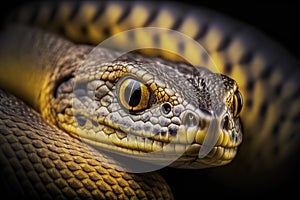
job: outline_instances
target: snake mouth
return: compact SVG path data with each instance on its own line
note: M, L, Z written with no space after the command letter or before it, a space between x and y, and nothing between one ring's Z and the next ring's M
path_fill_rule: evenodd
M93 120L87 120L90 122L85 124L85 126L76 126L65 123L61 124L62 128L69 132L73 136L90 146L106 151L114 152L118 154L131 157L136 156L147 157L148 153L160 152L163 156L161 157L175 157L186 162L196 162L200 159L205 160L212 160L219 159L231 161L236 154L238 143L231 143L230 141L232 136L227 132L220 133L216 143L209 147L210 150L204 158L205 159L199 158L199 153L202 148L206 148L204 141L207 131L206 129L194 131L196 129L187 129L183 126L181 126L182 130L179 130L177 136L161 137L160 135L151 137L147 137L141 134L125 132L119 128L101 124L96 126Z

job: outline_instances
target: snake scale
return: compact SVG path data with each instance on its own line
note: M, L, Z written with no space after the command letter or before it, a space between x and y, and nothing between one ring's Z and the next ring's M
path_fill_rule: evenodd
M291 56L285 49L251 27L209 10L168 2L110 1L104 2L98 1L43 2L23 7L9 22L9 27L1 29L0 66L1 105L0 110L0 139L1 193L13 197L47 199L90 199L174 199L200 196L212 190L225 194L232 192L246 194L252 191L290 193L299 188L299 140L300 112L299 61ZM108 37L123 31L140 27L157 27L175 30L188 36L203 46L221 74L225 76L203 71L194 76L188 75L194 67L181 61L167 60L173 56L160 51L162 58L154 58L138 54L130 54L119 57L116 61L102 64L101 58L114 58L115 51L104 49L95 52L101 56L77 74L80 82L74 90L75 71L86 61L94 46ZM110 154L97 151L97 140L94 148L86 145L93 137L79 137L77 131L94 129L115 137L107 137L119 147L111 147L110 143L100 140L104 145L98 146L127 155L139 152L150 152L179 134L180 124L192 126L199 123L193 111L203 114L204 118L199 125L204 131L212 118L206 111L221 109L216 114L217 124L222 126L226 133L216 141L218 148L214 148L202 159L198 159L199 145L203 143L202 133L198 131L191 149L180 160L171 164L172 168L166 167L155 172L137 173L125 172L114 166L120 166L120 161ZM117 44L121 46L139 41L180 52L181 56L200 66L206 64L207 58L184 43L177 42L163 35L148 35L141 32L123 38ZM126 126L131 122L128 117L147 123L150 131L144 127L143 134L153 141L148 143L146 139L133 142L122 130L128 129L115 124L122 122L109 113L124 111ZM79 104L77 116L70 107L77 105L74 101L74 92L80 96L83 89L94 91L97 101L101 103L98 118L84 118L82 112L91 106ZM158 119L151 118L147 112L156 109L163 113ZM202 76L211 78L217 83L222 82L226 89L213 84ZM179 74L175 81L165 75L173 71ZM130 128L131 133L137 138L140 128ZM151 123L160 124L159 135L153 136L157 130ZM104 128L95 122L105 122L112 126ZM95 74L96 66L101 66L100 75ZM217 97L207 101L208 93ZM192 111L186 113L182 103ZM191 102L198 102L200 109ZM172 113L177 116L168 119ZM133 96L141 99L136 102ZM22 25L13 25L16 21ZM178 144L172 150L177 150Z

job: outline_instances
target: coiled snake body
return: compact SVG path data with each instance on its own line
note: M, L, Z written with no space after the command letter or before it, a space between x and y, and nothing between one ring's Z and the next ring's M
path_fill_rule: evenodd
M217 166L211 169L191 170L196 181L193 189L200 187L204 190L217 186L224 192L233 187L240 191L255 190L272 191L284 185L299 187L299 181L295 177L299 159L299 102L299 70L298 61L281 48L258 32L240 23L205 9L187 7L170 3L132 2L62 2L57 5L45 2L22 7L12 18L11 24L1 32L1 64L0 68L1 104L0 114L1 148L0 158L2 190L12 196L36 198L56 198L137 199L173 199L172 192L181 188L173 182L170 188L166 182L157 172L137 173L127 173L121 170L124 165L111 152L129 156L157 150L178 139L171 150L167 148L163 151L169 156L185 148L185 142L192 143L180 159L171 164L172 167L196 169ZM119 57L115 51L106 49L95 50L97 57L90 57L94 45L114 34L138 27L157 27L179 31L202 45L222 75L204 70L196 73L190 65L178 60L169 61L174 55L158 52L163 58L153 58L131 53ZM117 42L117 47L132 43L155 43L159 48L180 52L182 57L199 66L209 64L209 59L203 53L180 41L172 41L169 35L148 35L142 32L126 35ZM197 158L199 149L204 142L209 125L216 123L215 130L219 134L215 144L204 158ZM25 101L28 106L8 93L13 94ZM167 169L160 170L162 174L169 176ZM111 62L102 62L114 58L116 54L118 59ZM97 103L88 98L91 92ZM211 116L210 111L216 111L215 119ZM98 152L99 147L109 152ZM86 116L92 110L96 115ZM194 133L193 138L189 138L190 131ZM169 77L172 72L176 80ZM186 126L192 127L183 131ZM92 142L92 147L87 146Z

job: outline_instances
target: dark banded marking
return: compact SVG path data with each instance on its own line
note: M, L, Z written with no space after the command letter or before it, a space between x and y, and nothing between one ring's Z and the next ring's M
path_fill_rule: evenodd
M287 118L285 114L281 114L280 119L279 117L279 121L283 122L287 120Z
M249 92L252 92L254 88L255 84L253 79L248 79L246 86L246 90Z
M240 64L249 64L252 59L253 59L254 55L252 51L247 51L249 52L244 53L241 57L239 61Z
M120 24L127 19L130 14L132 10L132 6L126 6L126 8L124 8L124 9L118 20L117 19L116 24Z
M176 19L174 23L170 28L170 29L174 30L178 30L182 25L184 21L184 17L180 17Z
M230 37L227 35L219 44L216 50L217 51L223 51L229 47L231 42L232 42L232 37Z
M194 38L197 42L198 41L206 35L208 31L209 27L209 25L207 23L203 25L201 29L200 28Z
M269 102L265 101L261 104L261 107L259 113L260 113L259 116L261 116L263 119L266 115L266 113L268 109L268 103Z
M232 72L233 67L231 63L227 63L224 65L224 69L225 73L229 74L233 73Z
M266 66L261 74L261 76L259 76L263 79L261 80L268 80L270 77L273 71L273 67L272 66L274 65L269 65L267 66Z
M81 25L79 28L79 30L82 36L87 36L88 34L88 29L86 25Z
M249 98L247 99L246 100L246 107L251 108L252 108L253 104L253 100Z
M98 6L94 15L91 21L93 23L94 23L100 19L98 18L102 18L100 17L105 13L106 7L105 1L100 2L103 4L100 5L99 3Z
M111 29L107 26L103 28L102 31L103 35L107 37L111 35Z
M64 25L59 25L57 29L58 33L64 36L67 36L67 33Z
M79 2L75 1L73 5L72 4L72 8L69 16L68 19L68 21L73 21L76 17L80 11L81 7L81 4Z
M280 95L282 92L283 85L281 81L279 84L278 82L278 84L275 88L274 86L275 90L274 89L275 93L275 95L274 93L275 97L280 96Z
M276 137L279 135L279 131L280 127L279 123L276 123L272 129L271 135L272 134L275 138Z
M154 20L155 22L155 20L160 12L160 10L159 9L155 9L157 10L152 10L154 11L150 12L150 16L148 16L147 20L145 22L142 26L142 27L146 27L150 25Z

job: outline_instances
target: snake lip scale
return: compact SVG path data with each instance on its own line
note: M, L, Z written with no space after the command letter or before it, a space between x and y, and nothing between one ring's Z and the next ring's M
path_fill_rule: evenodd
M73 132L71 126L64 128L70 130L71 133L74 137L79 138L83 140L89 140L91 141L86 143L91 143L95 142L95 143L99 142L107 144L111 144L113 142L110 142L106 139L100 139L98 142L96 137L95 136L95 135L99 134L92 131L94 130L75 130ZM151 141L148 143L158 142L159 146L162 148L170 143L174 145L180 145L181 147L186 149L186 146L191 146L201 148L202 145L196 141L196 135L190 144L182 141L175 142L171 139L167 141L163 141L158 138L157 140L155 137L147 138L147 140ZM122 131L120 130L115 130L118 132L114 133L110 133L113 135L109 137L111 137L115 139L119 138L119 142L125 138L129 135L131 135L131 137L138 137L141 139L134 139L140 141L145 141L147 137L141 137L141 136L123 132L119 133L118 131ZM229 145L231 146L228 146L220 144L218 144L213 147L217 149L221 148L225 150L226 149L231 149L231 148L236 150L239 144L240 143L236 143L235 146ZM137 148L139 149L132 149L131 151L143 152L147 152L156 151L152 149L147 150L141 149ZM125 146L121 143L115 142L114 145L126 148L122 150L128 150L126 146L125 144ZM83 132L80 135L83 137L79 137L78 134L79 131ZM82 134L89 132L90 135L84 135ZM121 138L116 135L122 135ZM128 141L123 142L126 144L127 142ZM156 149L160 151L160 148Z

